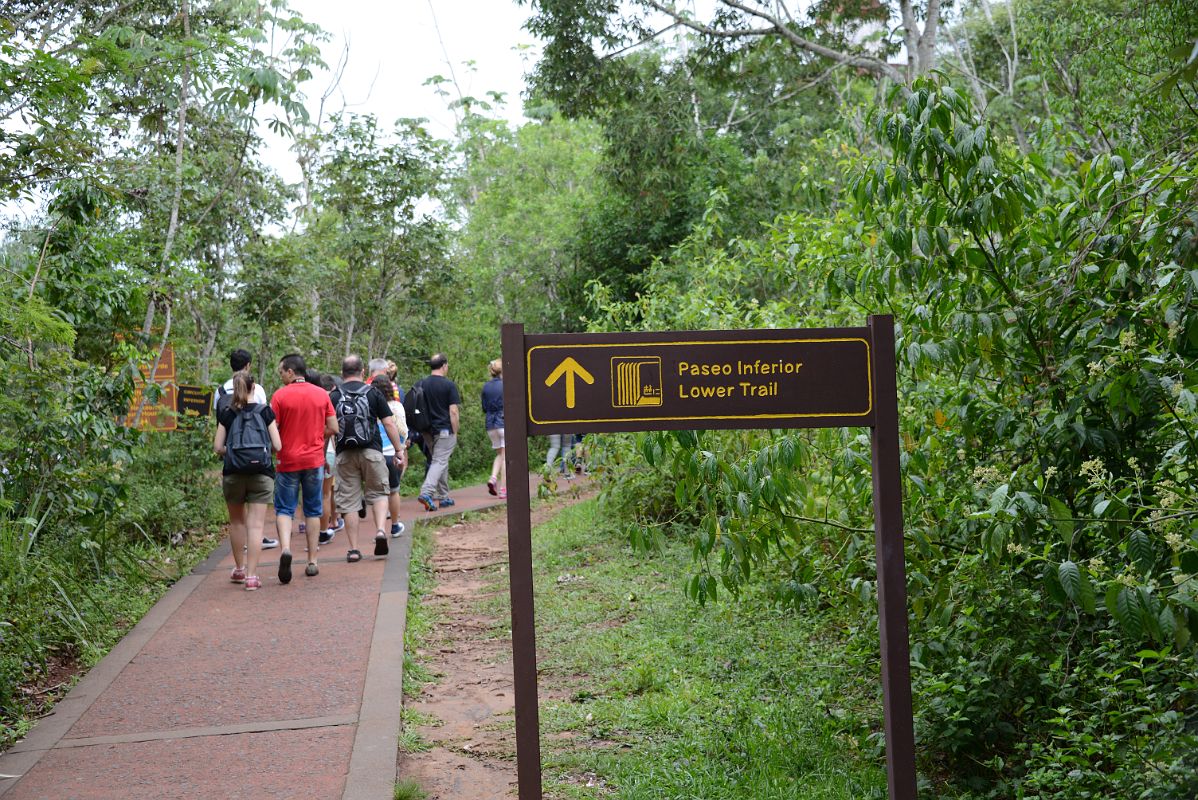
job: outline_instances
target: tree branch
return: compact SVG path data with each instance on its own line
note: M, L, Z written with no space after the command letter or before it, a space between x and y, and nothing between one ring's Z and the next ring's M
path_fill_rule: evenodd
M814 79L801 85L793 90L777 97L767 103L762 107L737 119L732 118L737 106L734 104L728 118L722 126L708 126L708 129L717 128L726 130L734 126L738 126L764 113L771 108L801 93L822 83L838 69L846 65L837 62Z
M604 55L599 58L602 62L616 57L647 43L668 32L683 25L679 21L672 24L641 39L613 52Z
M760 28L749 28L736 30L715 28L695 21L673 6L654 0L643 0L647 5L673 18L677 23L707 36L726 38L745 38L757 36L778 35L797 49L850 66L859 66L875 74L887 77L901 84L905 83L904 76L896 69L885 62L868 55L849 53L834 49L802 37L789 26L785 20L765 10L748 6L738 0L719 0L722 4L768 23L770 27Z
M805 516L781 513L782 518L819 524L825 524L849 532L870 533L874 533L873 528L860 528L849 526L827 519L814 518Z

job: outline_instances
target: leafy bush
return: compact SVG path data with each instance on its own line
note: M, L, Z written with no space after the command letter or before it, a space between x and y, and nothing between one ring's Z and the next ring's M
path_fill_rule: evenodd
M159 542L177 543L188 531L209 529L225 520L225 509L219 490L220 461L213 456L211 448L211 420L204 419L194 428L149 435L144 445L136 449L125 474L124 497L116 510L114 525L121 531L139 531Z
M212 541L205 538L183 549L175 548L184 531L206 531L222 517L216 478L212 471L207 428L146 436L119 426L118 419L129 403L131 365L142 357L132 348L116 345L110 371L76 361L62 345L74 338L68 336L58 343L53 339L32 340L43 370L31 373L23 364L0 357L0 472L0 609L0 748L22 734L28 723L25 714L38 711L51 694L28 694L23 689L42 680L49 665L68 669L96 661L177 576L179 567L202 555Z
M760 240L724 242L719 233L722 198L714 193L707 216L669 261L654 265L637 300L621 302L597 286L595 328L800 327L861 323L865 309L884 309L896 315L909 585L918 724L930 772L947 765L959 786L993 797L1186 796L1198 717L1193 679L1198 615L1198 515L1194 473L1198 375L1198 160L1187 154L1135 158L1122 150L1091 157L1069 131L1046 124L1025 157L998 140L951 87L926 79L873 114L875 138L889 152L864 169L857 150L825 175L854 205L780 216ZM851 430L768 434L652 434L642 448L647 465L668 475L676 507L693 509L700 522L690 532L697 566L687 588L700 601L764 577L780 602L874 605L868 438ZM833 137L812 147L827 156Z

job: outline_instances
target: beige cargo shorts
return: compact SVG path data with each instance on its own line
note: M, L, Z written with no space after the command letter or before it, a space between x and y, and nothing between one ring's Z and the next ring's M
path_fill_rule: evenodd
M367 505L389 496L388 473L382 452L371 448L344 450L336 455L336 480L334 495L336 508L342 514L356 513L365 500Z

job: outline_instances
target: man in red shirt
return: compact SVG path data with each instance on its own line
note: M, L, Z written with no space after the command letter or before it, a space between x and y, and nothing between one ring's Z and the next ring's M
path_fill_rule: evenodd
M275 415L282 443L276 468L275 499L276 526L282 549L280 556L278 575L280 583L290 583L292 556L290 550L291 528L301 486L308 548L308 561L305 574L312 577L318 574L317 560L318 538L322 513L323 473L327 440L338 431L337 419L328 395L321 387L306 383L306 362L299 354L289 354L281 359L278 370L284 385L271 397L271 408Z

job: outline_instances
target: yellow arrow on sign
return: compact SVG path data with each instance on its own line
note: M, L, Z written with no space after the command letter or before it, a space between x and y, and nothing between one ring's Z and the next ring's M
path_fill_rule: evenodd
M546 387L552 387L562 376L566 376L566 407L572 410L575 406L575 376L579 377L588 384L594 384L594 377L587 371L572 357L566 357L548 377L545 381Z

